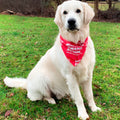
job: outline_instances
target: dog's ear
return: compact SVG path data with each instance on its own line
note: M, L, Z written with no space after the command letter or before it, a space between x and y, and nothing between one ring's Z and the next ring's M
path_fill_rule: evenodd
M61 9L62 5L59 5L57 8L54 21L60 28L62 25L61 13Z
M82 3L83 8L84 12L84 23L86 24L90 23L90 22L93 18L95 14L92 8L86 3Z

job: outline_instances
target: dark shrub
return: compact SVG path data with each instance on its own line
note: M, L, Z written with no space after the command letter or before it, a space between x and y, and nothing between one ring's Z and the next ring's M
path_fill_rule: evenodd
M109 20L113 21L120 22L120 10L119 9L111 8L113 9L109 9L106 11L99 11L99 14L98 12L99 16L98 16L99 18L100 19L105 20Z

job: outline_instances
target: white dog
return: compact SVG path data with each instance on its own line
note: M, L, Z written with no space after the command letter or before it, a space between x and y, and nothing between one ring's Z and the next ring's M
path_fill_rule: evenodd
M50 103L54 104L56 103L53 97L54 94L58 99L60 99L66 95L71 95L72 98L76 105L78 112L78 117L81 119L85 120L89 118L89 117L86 111L80 91L79 84L82 88L86 99L87 99L89 107L90 107L92 111L96 111L101 109L100 108L96 106L96 105L93 98L92 85L92 78L95 61L95 52L93 43L89 35L89 24L93 17L94 17L94 13L91 7L86 3L81 2L76 0L69 0L71 1L67 1L62 4L58 6L55 17L55 23L58 25L59 29L59 33L56 39L56 41L52 48L47 51L47 52L40 60L30 73L27 78L28 79L16 78L10 78L6 77L4 80L5 84L10 87L21 87L26 89L28 98L32 101L41 100L43 99L48 101Z

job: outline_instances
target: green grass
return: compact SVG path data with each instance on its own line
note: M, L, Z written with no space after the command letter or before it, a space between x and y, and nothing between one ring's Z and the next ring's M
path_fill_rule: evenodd
M28 17L11 16L5 15L0 15L0 75L0 120L17 120L15 119L24 120L63 120L61 119L68 120L77 120L77 110L75 105L69 98L60 100L57 105L51 105L44 101L31 102L26 95L26 90L21 89L9 88L4 85L3 80L5 76L14 77L27 77L30 71L34 66L40 58L53 44L56 36L58 32L58 28L54 23L52 18ZM96 102L98 106L102 108L102 112L92 113L88 107L86 101L84 102L91 120L119 120L120 118L120 58L120 23L109 23L93 22L90 24L91 30L91 36L94 42L96 51L96 62L93 79L93 89ZM5 116L5 112L11 109L10 116Z

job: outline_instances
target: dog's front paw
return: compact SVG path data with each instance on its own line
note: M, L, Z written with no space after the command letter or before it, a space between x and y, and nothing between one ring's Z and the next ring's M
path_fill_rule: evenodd
M96 106L97 107L91 108L92 112L95 112L100 111L101 113L101 108L100 108Z
M89 117L87 113L83 113L85 114L79 114L78 117L80 120L89 120Z

